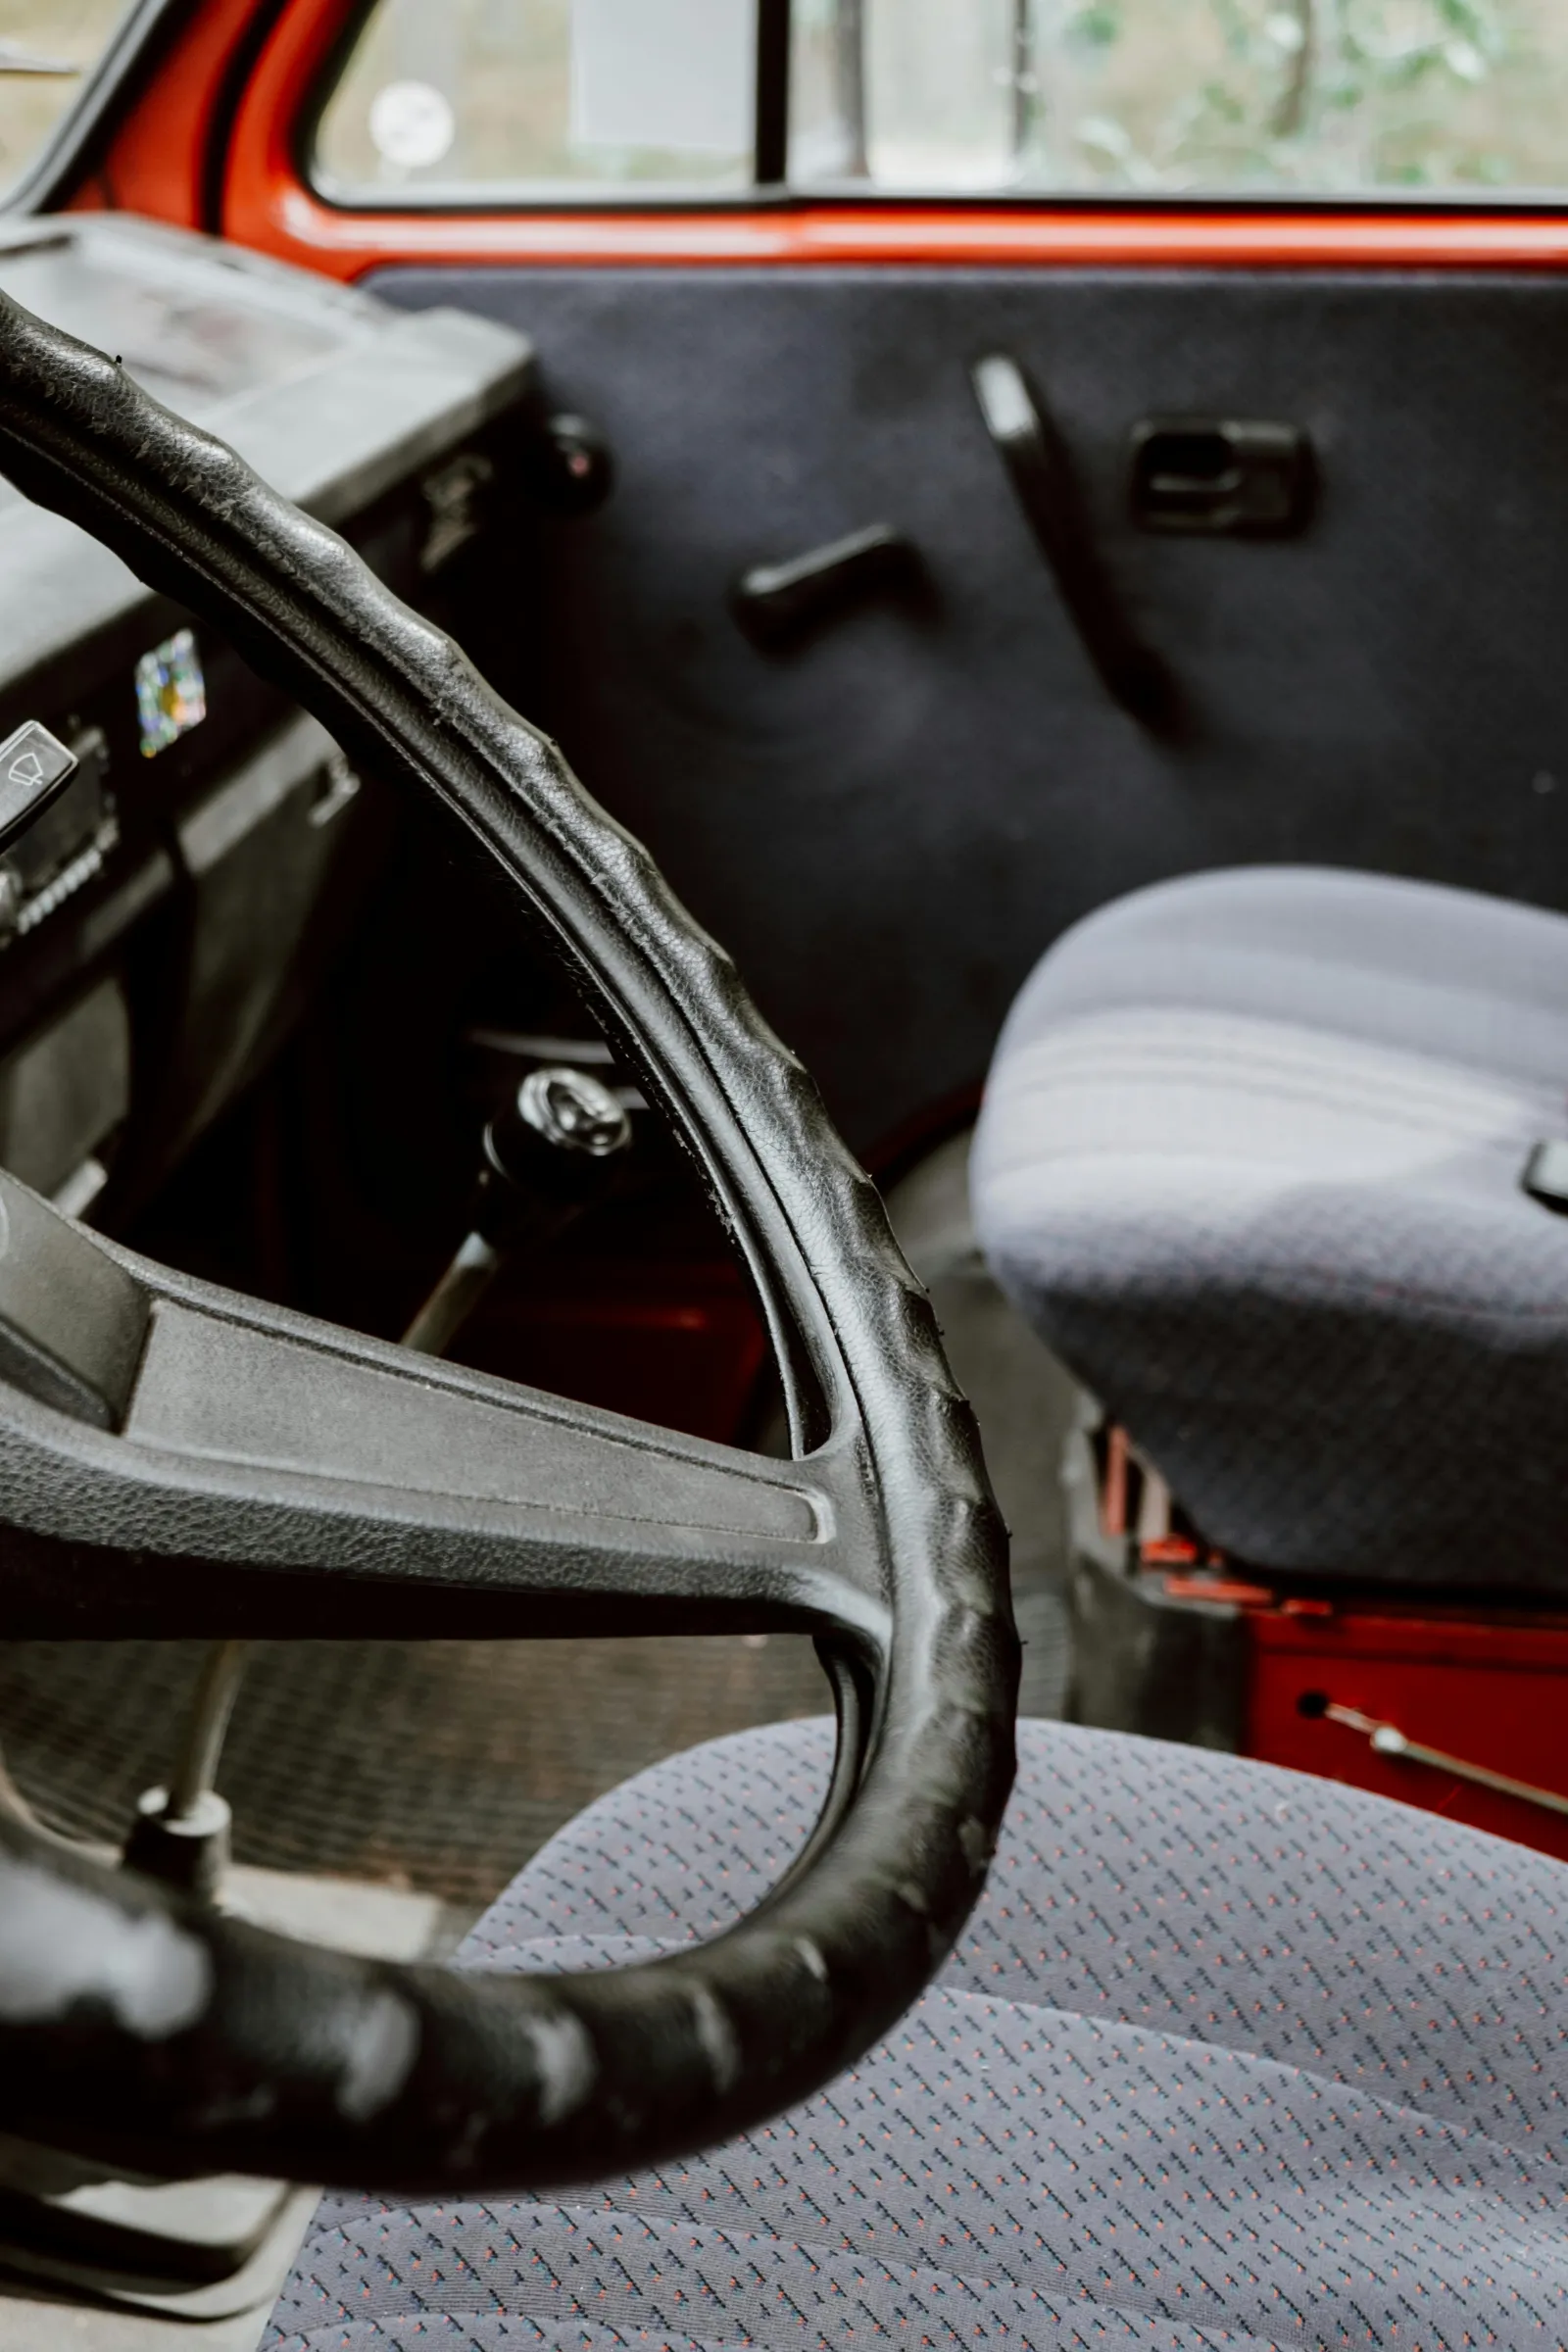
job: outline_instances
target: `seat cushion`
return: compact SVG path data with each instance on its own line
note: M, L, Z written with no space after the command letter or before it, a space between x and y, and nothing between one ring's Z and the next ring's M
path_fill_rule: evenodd
M1302 868L1252 868L1160 885L1113 905L1071 931L1042 961L1014 1006L995 1055L971 1175L977 1229L998 1278L1040 1332L1133 1435L1211 1542L1266 1569L1558 1592L1568 1589L1568 1222L1524 1194L1519 1179L1535 1142L1568 1135L1568 918L1500 901L1384 877Z
M1022 1723L1019 1783L986 1896L937 1985L870 2057L792 2114L705 2157L552 2196L416 2205L351 2195L326 2198L265 2339L265 2352L533 2346L858 2348L1109 2347L1504 2347L1531 2352L1568 2342L1568 2047L1564 2036L1568 1867L1363 1792L1203 1751L1049 1724ZM464 1962L486 1968L603 1964L712 1934L760 1895L804 1838L827 1780L830 1727L799 1723L736 1736L662 1764L590 1809L549 1845L473 1933Z

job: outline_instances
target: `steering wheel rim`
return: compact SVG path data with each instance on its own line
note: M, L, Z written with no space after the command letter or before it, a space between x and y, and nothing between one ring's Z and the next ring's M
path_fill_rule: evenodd
M970 1412L949 1375L929 1302L899 1253L875 1191L839 1143L809 1079L752 1008L731 961L682 911L645 851L586 796L552 744L492 695L451 640L397 600L340 538L279 498L223 443L161 407L109 359L0 297L0 465L23 492L93 532L149 583L213 623L376 772L434 794L510 880L689 1148L757 1282L790 1398L797 1461L770 1465L577 1408L524 1397L534 1430L555 1418L605 1480L669 1479L662 1586L650 1544L561 1528L537 1499L459 1498L252 1462L236 1485L221 1454L170 1444L167 1358L185 1348L183 1407L228 1348L255 1391L269 1347L323 1382L379 1381L375 1395L477 1430L505 1388L171 1275L109 1244L94 1245L146 1300L148 1340L122 1429L88 1431L16 1390L0 1389L0 1505L21 1578L80 1577L86 1591L175 1567L174 1595L205 1570L206 1630L233 1630L244 1595L318 1574L352 1596L371 1571L456 1606L463 1592L544 1594L550 1631L566 1630L574 1593L616 1594L648 1623L806 1625L855 1658L872 1695L860 1757L840 1762L852 1798L762 1906L710 1943L604 1974L493 1979L350 1959L273 1936L81 1861L0 1817L0 2129L170 2176L220 2170L425 2193L513 2189L627 2170L732 2134L808 2095L878 2040L941 1965L979 1893L1012 1780L1017 1663L1002 1530ZM161 1347L166 1367L150 1440L140 1398ZM740 1496L767 1525L729 1529Z

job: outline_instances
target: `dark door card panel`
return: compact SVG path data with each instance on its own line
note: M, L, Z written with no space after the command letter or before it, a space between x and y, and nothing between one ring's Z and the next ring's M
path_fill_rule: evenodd
M543 609L553 629L542 711L594 791L648 841L685 899L735 950L749 980L862 1149L979 1079L1009 997L1050 939L1083 911L1149 879L1240 859L1346 861L1568 905L1568 284L1535 276L823 270L409 270L381 272L375 289L409 306L461 302L528 331L550 403L594 416L616 453L617 492L593 519L553 529ZM1108 578L1133 623L1180 680L1185 725L1169 740L1142 728L1109 699L1061 605L977 412L968 368L998 349L1013 355L1052 405ZM1148 532L1131 507L1134 435L1151 416L1271 418L1310 440L1317 489L1305 528L1276 539ZM736 578L864 526L883 517L918 551L930 591L918 604L869 597L782 658L746 641L726 601Z

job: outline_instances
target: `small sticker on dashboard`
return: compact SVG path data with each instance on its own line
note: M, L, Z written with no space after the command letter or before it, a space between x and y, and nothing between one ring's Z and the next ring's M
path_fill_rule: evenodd
M193 629L181 629L137 660L135 685L140 730L140 748L143 758L156 757L204 720L207 714L206 684Z

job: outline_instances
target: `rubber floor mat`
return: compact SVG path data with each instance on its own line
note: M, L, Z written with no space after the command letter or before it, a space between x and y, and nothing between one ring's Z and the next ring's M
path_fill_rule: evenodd
M335 1875L413 1887L459 1903L485 1904L552 1833L592 1799L665 1754L751 1724L827 1711L828 1690L807 1639L775 1636L524 1642L262 1642L252 1648L218 1780L235 1814L235 1859L284 1871ZM205 1646L199 1642L18 1642L0 1645L0 1748L20 1788L49 1824L78 1837L121 1841L140 1790L166 1778Z

